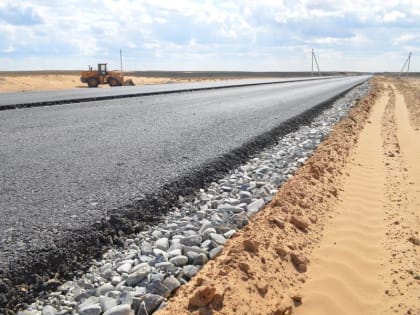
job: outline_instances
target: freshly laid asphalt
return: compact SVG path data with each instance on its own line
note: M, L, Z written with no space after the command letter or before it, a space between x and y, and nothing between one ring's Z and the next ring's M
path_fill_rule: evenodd
M130 98L4 111L0 113L0 308L22 300L11 301L18 293L11 288L20 283L34 283L42 288L41 282L54 272L69 273L80 267L82 261L95 254L93 248L99 250L101 245L116 239L115 234L139 230L143 223L157 218L165 205L164 194L181 193L211 180L212 171L226 170L230 159L235 160L235 153L241 152L245 158L248 153L240 150L244 146L252 152L251 139L263 140L273 130L287 131L306 121L290 120L328 101L369 78L367 75L343 78L252 86ZM2 294L10 301L2 303ZM128 223L135 218L137 224Z

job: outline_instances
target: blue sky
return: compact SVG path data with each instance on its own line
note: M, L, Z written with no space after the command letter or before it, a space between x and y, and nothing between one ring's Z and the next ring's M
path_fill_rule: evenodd
M63 1L41 0L1 0L0 5L0 70L82 69L100 62L108 62L111 68L119 68L119 49L123 48L125 69L134 70L239 70L262 71L310 71L311 49L315 49L321 70L390 71L399 71L410 50L413 54L412 71L420 71L420 1L376 0L221 0L72 0Z

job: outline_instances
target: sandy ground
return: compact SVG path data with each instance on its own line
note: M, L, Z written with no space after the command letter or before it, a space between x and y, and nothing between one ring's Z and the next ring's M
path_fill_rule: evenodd
M413 114L410 117L410 121L412 125L416 130L420 130L420 79L416 78L408 78L410 79L398 80L393 80L392 82L403 94L406 100L406 103L410 112Z
M0 93L5 92L41 91L44 90L54 90L78 88L87 88L87 84L80 83L80 75L67 75L49 74L41 75L35 74L37 75L22 75L4 76L0 78ZM196 78L192 79L182 78L151 78L147 77L125 76L124 79L132 79L136 85L153 84L180 83L185 83L199 81L214 81L219 79ZM100 85L99 88L109 88L109 85Z
M419 253L420 205L420 132L416 130L418 121L417 98L406 94L418 92L418 82L375 78L372 93L353 107L348 116L336 125L332 133L318 148L314 154L292 179L282 186L272 203L253 217L249 225L233 237L226 245L221 255L206 265L192 281L180 288L160 314L298 314L302 315L371 314L420 314L420 257Z

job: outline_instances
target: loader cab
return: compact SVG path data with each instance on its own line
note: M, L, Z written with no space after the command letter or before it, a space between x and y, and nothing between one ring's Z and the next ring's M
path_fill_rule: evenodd
M104 64L98 64L98 73L100 76L104 76L107 75L107 65L106 63Z

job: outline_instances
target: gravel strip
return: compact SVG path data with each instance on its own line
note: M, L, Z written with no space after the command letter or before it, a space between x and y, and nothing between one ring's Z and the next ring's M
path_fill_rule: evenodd
M126 240L122 249L111 249L104 254L101 261L94 261L89 271L79 278L64 283L55 291L39 299L18 315L59 315L70 314L91 315L150 314L165 305L165 300L180 286L193 278L206 262L218 256L222 250L224 243L239 229L247 224L250 216L263 208L286 180L292 177L297 168L304 163L324 137L329 134L332 126L344 116L357 99L365 95L369 88L367 82L352 90L313 120L311 124L280 138L277 144L265 150L221 179L187 198L179 196L181 207L172 209L159 225L151 226L134 237Z

